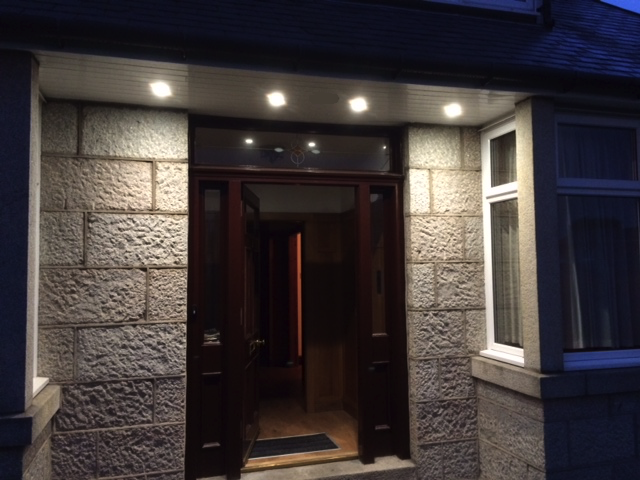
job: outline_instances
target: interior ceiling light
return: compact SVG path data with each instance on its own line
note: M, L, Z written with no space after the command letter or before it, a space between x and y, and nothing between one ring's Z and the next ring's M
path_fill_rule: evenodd
M454 118L459 116L462 115L462 107L457 103L452 103L445 106L444 107L444 111L447 116L451 118Z
M168 84L161 82L155 82L150 84L151 90L154 95L162 98L167 97L172 95L172 91Z
M252 138L246 138L245 141L245 143L251 145L249 144L253 144L253 142L254 142Z
M312 141L308 143L308 146L312 148L316 146L316 143Z
M356 112L362 112L368 109L368 107L367 103L365 99L361 97L357 97L350 100L349 101L350 106L353 111Z
M283 94L279 92L273 92L269 94L266 95L271 106L278 107L283 106L286 104L286 100Z

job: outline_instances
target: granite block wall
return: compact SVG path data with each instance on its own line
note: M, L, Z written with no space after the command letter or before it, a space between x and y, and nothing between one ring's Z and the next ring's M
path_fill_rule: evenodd
M485 348L484 278L483 255L480 139L477 129L441 126L412 126L408 128L405 194L405 218L410 400L412 458L418 463L418 478L426 480L475 480L479 474L479 462L476 394L471 372L470 356Z
M42 116L41 252L39 319L39 373L62 387L62 406L55 420L50 452L54 479L125 478L182 478L184 455L186 326L188 164L187 115L181 112L51 101L44 106Z
M478 420L480 440L481 479L496 480L520 478L524 479L569 480L626 480L637 479L640 471L639 447L640 421L640 396L637 392L600 394L548 399L542 400L483 381L478 381Z

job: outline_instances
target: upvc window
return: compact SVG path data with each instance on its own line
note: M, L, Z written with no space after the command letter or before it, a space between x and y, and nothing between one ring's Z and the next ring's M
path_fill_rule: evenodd
M521 317L518 206L518 195L515 124L513 120L482 133L482 163L484 236L485 240L485 282L487 318L487 350L481 351L481 355L522 366L523 360L522 322Z
M564 329L565 370L640 365L640 181L638 173L639 161L640 122L624 120L608 120L570 116L560 116L557 124L559 237L562 309Z

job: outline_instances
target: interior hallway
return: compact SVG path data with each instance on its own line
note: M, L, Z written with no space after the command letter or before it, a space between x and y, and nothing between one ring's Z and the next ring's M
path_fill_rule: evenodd
M260 411L260 430L259 439L276 438L325 432L341 449L277 457L270 457L249 460L242 472L293 465L300 465L357 458L357 420L343 410L307 414L303 409L302 366L296 367L273 367L260 369L260 390L261 394Z

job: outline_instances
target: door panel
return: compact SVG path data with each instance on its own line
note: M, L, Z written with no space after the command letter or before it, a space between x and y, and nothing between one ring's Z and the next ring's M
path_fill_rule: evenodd
M247 187L243 187L242 198L242 208L244 232L244 295L241 319L244 337L244 385L242 398L243 406L243 435L242 452L243 464L246 462L259 433L258 361L260 349L264 342L260 337L260 277L259 273L260 257L259 199Z

